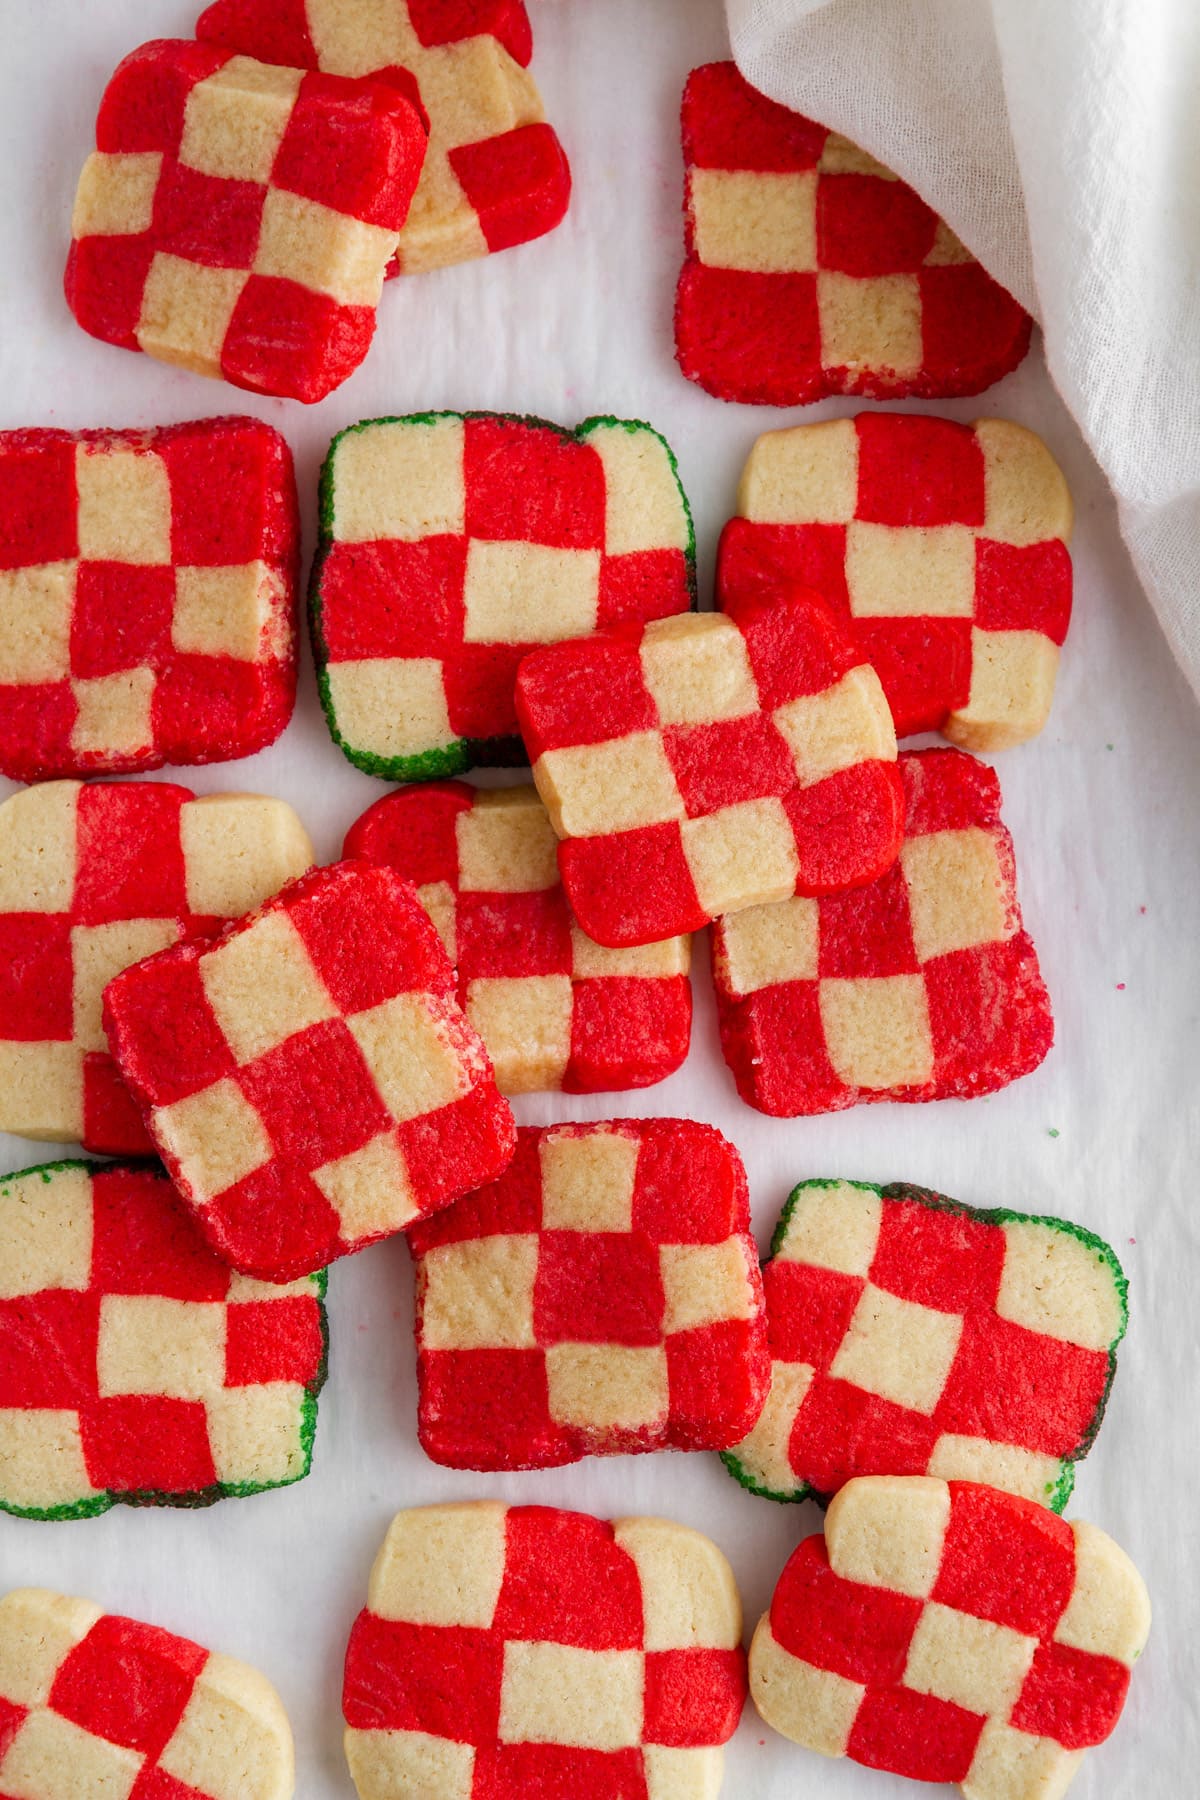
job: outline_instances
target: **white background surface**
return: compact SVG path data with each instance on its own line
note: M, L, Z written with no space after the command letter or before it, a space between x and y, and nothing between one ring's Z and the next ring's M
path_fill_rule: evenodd
M741 1105L718 1052L704 943L698 941L694 1046L686 1068L657 1090L584 1102L543 1095L517 1103L524 1122L671 1112L716 1122L744 1153L762 1243L794 1181L818 1174L917 1181L976 1204L1062 1212L1110 1237L1132 1280L1132 1324L1104 1430L1080 1477L1073 1509L1112 1532L1144 1570L1157 1609L1156 1625L1118 1737L1088 1758L1071 1800L1184 1800L1200 1767L1197 1478L1198 1120L1200 817L1195 803L1200 717L1135 586L1103 486L1047 381L1036 349L1021 370L978 400L945 405L950 415L1007 414L1043 432L1077 497L1077 608L1051 723L1040 741L997 758L1018 856L1023 904L1055 1002L1059 1041L1042 1070L989 1101L862 1108L826 1119L772 1122ZM671 358L671 303L681 247L677 104L688 69L727 50L719 0L535 0L536 74L573 160L577 191L566 226L538 245L389 287L368 363L319 409L254 398L88 339L70 320L59 287L73 190L103 83L121 56L151 35L187 34L199 0L0 0L0 211L5 231L0 312L0 425L137 426L249 410L283 429L295 449L310 543L318 465L332 432L365 415L441 407L531 411L568 424L602 411L648 418L673 442L697 519L707 598L715 543L749 445L760 429L855 408L846 402L789 414L725 406L682 381ZM345 1639L388 1519L400 1505L490 1495L612 1513L663 1512L709 1532L732 1559L752 1623L795 1542L820 1525L815 1507L781 1507L742 1493L713 1457L677 1455L587 1462L571 1469L504 1478L454 1474L427 1463L416 1442L409 1257L398 1240L336 1265L330 1279L332 1353L311 1478L293 1488L199 1513L117 1509L98 1520L46 1525L0 1517L0 1586L45 1583L164 1625L258 1664L281 1689L297 1736L299 1800L352 1796L340 1749L339 1684ZM279 744L255 760L178 775L201 792L233 788L282 795L296 807L328 861L354 818L387 788L346 764L326 736L306 660L297 717ZM896 1779L810 1757L768 1731L750 1710L727 1757L730 1800L780 1800L811 1792L847 1800L913 1792ZM43 1160L40 1146L3 1139L0 1168Z

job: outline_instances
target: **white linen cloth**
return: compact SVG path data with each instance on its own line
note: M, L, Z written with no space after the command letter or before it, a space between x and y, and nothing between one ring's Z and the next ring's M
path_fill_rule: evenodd
M1114 490L1124 537L1165 633L1194 690L1200 693L1200 110L1200 7L1192 0L726 0L734 54L747 79L770 97L848 136L909 182L1043 326L1049 371Z

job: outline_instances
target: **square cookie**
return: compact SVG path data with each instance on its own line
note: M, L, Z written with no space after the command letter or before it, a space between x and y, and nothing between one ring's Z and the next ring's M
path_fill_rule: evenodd
M143 1111L148 1131L208 1242L234 1268L265 1281L288 1281L399 1230L498 1175L511 1158L516 1130L482 1043L455 1001L453 969L413 887L387 868L351 861L314 871L214 939L176 946L119 975L104 991L104 1022L119 1069Z
M1050 710L1059 656L1072 611L1072 567L1068 547L1074 509L1062 474L1041 438L1008 420L984 418L969 426L926 415L873 413L770 433L758 438L742 475L737 516L724 526L718 558L719 595L799 581L817 590L842 619L880 676L900 737L933 729L970 751L993 751L1024 741L1042 730Z
M1113 1249L1096 1235L1068 1222L999 1209L979 1210L916 1187L816 1180L795 1187L780 1219L763 1272L772 1363L772 1392L752 1433L723 1459L736 1478L753 1491L778 1500L830 1497L859 1475L923 1475L985 1482L1061 1511L1072 1493L1076 1463L1088 1453L1102 1421L1127 1320L1127 1284Z
M234 1275L204 1242L165 1175L149 1165L62 1162L0 1177L0 1509L27 1518L59 1520L94 1516L118 1504L195 1507L296 1482L310 1471L319 1395L326 1373L325 1275L319 1272L281 1288Z
M20 781L235 760L274 742L291 717L296 689L296 599L299 570L298 508L291 452L279 433L253 419L227 417L138 432L29 429L0 433L0 773Z
M520 1130L515 1158L501 1179L412 1233L409 1241L417 1268L417 1326L420 1440L430 1458L447 1466L499 1470L558 1466L586 1455L729 1447L758 1419L769 1378L761 1284L749 1219L745 1174L736 1151L714 1128L686 1121L659 1119Z
M543 235L559 224L570 200L569 165L527 67L533 51L531 24L521 0L384 0L372 5L338 0L214 0L198 21L196 36L271 62L353 77L407 72L430 124L427 156L390 273L417 273L501 250Z
M322 700L335 742L358 768L400 781L457 774L476 764L524 763L512 690L520 660L530 648L627 622L641 622L687 611L695 601L695 548L690 514L670 448L650 426L596 417L572 431L535 419L484 413L441 413L361 422L336 436L321 475L321 536L310 587L313 645Z
M121 969L187 937L207 933L263 901L313 864L312 844L294 812L282 801L254 795L224 794L198 798L187 788L160 782L94 783L62 781L21 790L0 804L0 1131L51 1142L79 1142L95 1153L148 1155L153 1151L138 1110L112 1062L101 1014L103 988Z
M680 937L633 950L607 950L586 937L574 922L559 878L556 837L542 802L531 785L482 791L457 781L403 789L375 803L350 829L343 854L387 864L414 883L458 972L458 999L487 1046L503 1094L552 1089L578 1093L641 1088L662 1080L683 1064L691 1031L690 938Z
M877 677L824 604L804 589L732 597L724 612L672 619L541 650L521 664L516 703L537 786L560 838L559 861L566 893L581 928L596 941L613 947L642 944L699 928L714 917L800 893L810 895L876 881L894 862L900 845L903 802L892 721Z
M676 355L683 373L719 398L755 404L799 406L832 394L933 398L979 393L1018 365L1028 350L1032 321L912 190L848 140L771 101L749 86L731 61L696 68L685 86L682 115L686 184L686 256L676 300Z
M784 1117L833 1111L871 1100L914 1102L988 1094L1031 1072L1043 1061L1053 1043L1053 1017L1035 948L1020 919L1012 841L1000 818L1001 789L992 770L959 750L904 752L899 760L906 799L905 842L896 866L870 887L752 909L717 923L712 950L722 1049L743 1098L760 1111Z
M609 1523L577 1512L484 1502L411 1509L395 1517L371 1573L367 1606L353 1626L346 1657L343 1704L346 1754L360 1800L436 1795L439 1800L490 1800L575 1795L584 1800L715 1800L722 1785L723 1745L735 1731L746 1698L740 1600L728 1562L711 1541L694 1531L661 1519L629 1518Z
M133 51L119 66L100 101L95 151L84 165L76 197L65 283L67 302L82 328L102 340L251 390L315 403L358 368L370 347L383 280L416 187L425 152L426 126L404 86L388 80L356 80L263 63L210 44L159 40Z

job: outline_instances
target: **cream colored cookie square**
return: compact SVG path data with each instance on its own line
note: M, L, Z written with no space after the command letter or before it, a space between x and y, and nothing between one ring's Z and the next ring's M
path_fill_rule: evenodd
M643 678L657 707L662 724L699 724L744 717L758 710L758 695L744 637L731 620L719 613L680 615L649 624L639 647Z
M178 156L182 164L210 177L267 185L303 79L302 71L265 64L243 56L235 56L216 72L195 85L188 96Z
M722 1786L724 1767L724 1752L721 1746L690 1748L648 1745L642 1751L647 1800L717 1800Z
M685 809L659 731L634 732L600 744L565 748L543 753L533 768L536 783L558 836L577 838L611 834L682 819Z
M415 1731L346 1729L343 1740L350 1775L360 1794L370 1800L454 1800L471 1800L476 1751L471 1745Z
M990 751L1013 747L1042 731L1051 710L1059 660L1059 649L1048 637L1037 631L985 631L975 627L971 634L971 682L967 705L952 713L943 726L943 735L956 744L971 751Z
M1013 1729L995 1717L986 1721L966 1778L960 1785L964 1800L1042 1800L1062 1800L1083 1762L1083 1751L1067 1751L1053 1739L1041 1738Z
M547 643L585 636L595 631L599 608L600 556L599 550L560 548L522 541L489 541L472 539L468 546L464 594L464 641L468 643Z
M274 650L270 639L283 595L281 578L261 561L226 567L180 567L176 573L176 596L172 619L172 645L179 653L231 657L250 662L265 660Z
M235 918L252 910L314 865L312 844L295 812L283 801L255 795L222 793L184 803L180 813L180 835L184 860L188 908L195 914Z
M1038 1646L1039 1640L929 1600L923 1610L911 1642L902 1681L906 1688L944 1700L977 1714L1007 1717L1019 1694Z
M854 518L858 500L858 437L853 419L838 419L763 434L756 440L741 476L736 507L740 516L755 523L847 523Z
M109 154L94 152L87 159L82 169L74 203L71 226L72 236L77 240L93 236L138 235L149 231L153 222L154 205L163 159L160 153Z
M927 1473L943 1480L971 1481L1007 1491L1044 1505L1048 1503L1064 1467L1059 1459L988 1439L949 1434L938 1437L929 1461Z
M265 197L259 241L253 265L256 275L293 281L346 307L376 307L382 292L384 272L397 242L397 232L367 223L290 192L272 188Z
M60 1664L101 1618L101 1609L90 1602L41 1589L17 1589L6 1594L0 1602L0 1695L16 1705L31 1708L46 1705Z
M118 1746L79 1727L57 1712L37 1709L27 1715L0 1759L0 1778L5 1794L16 1800L128 1800L145 1759L139 1752Z
M688 975L691 959L691 937L679 936L644 945L613 948L598 945L576 926L571 925L572 974L575 979L596 979L629 977L647 979L662 979Z
M846 1580L889 1589L916 1598L926 1599L937 1581L950 1514L950 1492L944 1482L927 1478L880 1476L854 1479L845 1485L830 1504L826 1517L826 1542L831 1568Z
M774 1252L776 1259L796 1261L857 1276L868 1277L875 1256L882 1222L883 1203L878 1191L866 1185L843 1181L804 1184L791 1206L784 1238Z
M169 1155L175 1158L194 1202L203 1205L272 1159L272 1145L258 1116L233 1079L223 1079L172 1105L157 1109L152 1116L154 1133Z
M847 672L837 683L817 694L795 698L771 716L792 752L798 783L806 787L868 760L895 761L896 741L893 719L877 674L871 665L861 664Z
M838 272L820 271L816 279L822 362L827 369L870 370L902 378L917 375L923 362L922 307L917 276L901 274L863 279Z
M769 1615L764 1615L755 1633L750 1651L749 1674L751 1695L762 1718L784 1737L828 1757L844 1757L858 1709L865 1695L865 1687L795 1658L778 1643L771 1632Z
M663 1322L665 1335L695 1329L727 1320L745 1320L754 1316L755 1294L748 1251L741 1238L732 1237L719 1244L661 1244L658 1251L666 1305Z
M544 1134L539 1143L543 1229L611 1232L630 1231L639 1140L629 1132L601 1127L586 1129L571 1128Z
M875 1089L922 1085L930 1079L933 1066L933 1047L925 987L921 975L821 980L819 991L819 1006L827 1050L835 1072L848 1086Z
M201 1671L179 1725L159 1758L162 1770L214 1800L282 1800L293 1791L294 1753L288 1720L276 1691L259 1672L225 1655L211 1653Z
M0 803L0 912L69 912L73 904L76 868L76 812L81 783L58 780L19 790Z
M747 908L722 921L719 954L728 986L734 995L743 996L777 984L818 978L819 918L817 901L804 897L794 897L766 906Z
M79 443L76 448L75 463L79 552L81 559L164 566L171 563L171 494L167 468L161 457L152 451L110 447L102 444Z
M816 206L818 201L816 171L770 172L694 168L689 175L689 194L697 258L707 267L761 274L809 273L817 268Z
M946 222L939 218L936 227L933 245L924 260L924 267L960 266L971 263L976 260Z
M445 1020L439 1016L437 1001L417 992L398 995L380 1005L349 1018L346 1023L355 1038L386 1105L397 1123L443 1108L468 1091L471 1081Z
M153 258L143 291L139 319L134 333L141 350L159 359L211 377L221 375L221 354L232 316L249 274L243 270L206 267L160 251Z
M90 1498L95 1493L86 1466L78 1414L70 1410L0 1409L0 1488L9 1504L38 1511L73 1504Z
M532 785L481 792L470 809L459 814L455 825L460 890L509 893L541 891L558 885L557 839L547 813Z
M309 955L302 939L285 911L268 911L247 927L203 955L198 965L205 995L239 1065L247 1063L315 1025L339 1014Z
M541 103L531 77L488 32L479 32L453 43L428 47L415 45L403 59L417 76L423 100L431 116L431 137L437 148L452 148L481 140L543 117Z
M669 448L655 432L643 426L620 422L600 424L584 435L584 441L599 455L605 475L606 554L614 556L661 550L687 551L692 539L689 518Z
M153 670L147 667L89 680L73 680L71 686L77 710L71 734L71 747L76 753L131 754L148 749L153 742L152 703L156 678Z
M921 1414L931 1415L943 1391L964 1329L961 1315L942 1312L900 1298L869 1283L860 1298L848 1330L830 1366L830 1375Z
M83 1291L90 1285L93 1238L92 1176L85 1166L66 1166L55 1171L48 1182L40 1171L13 1177L0 1177L0 1300L7 1300L49 1289Z
M83 1052L71 1043L8 1041L0 1040L0 1130L44 1142L79 1141L83 1132Z
M419 1215L420 1210L403 1154L394 1132L386 1131L369 1140L367 1144L315 1170L311 1175L315 1184L338 1214L340 1234L347 1243L401 1229Z
M353 751L384 757L408 756L454 741L444 687L442 662L431 657L337 662L327 665L326 677L338 735Z
M640 1745L643 1725L644 1657L637 1651L596 1651L559 1644L507 1641L504 1648L499 1727L499 1742L560 1744L601 1751L614 1751Z
M730 1565L715 1544L700 1533L663 1519L639 1517L617 1520L614 1525L615 1542L635 1560L641 1585L643 1612L643 1648L648 1652L696 1648L731 1649L740 1644L742 1628L741 1603Z
M73 969L73 1040L80 1050L91 1052L107 1050L107 1039L102 1024L102 996L107 983L126 969L178 941L182 929L177 919L128 919L95 926L72 926L71 949Z
M457 899L453 888L446 881L418 885L417 893L422 905L429 916L452 963L457 963Z
M470 982L466 1002L467 1015L482 1038L493 1063L497 1085L505 1095L560 1089L570 1060L573 1007L572 981L569 975L479 978Z
M847 526L845 568L851 614L856 617L925 616L972 618L975 606L975 535L967 526L949 525L934 527L891 526L856 520Z
M1141 1654L1148 1638L1151 1619L1150 1603L1144 1582L1128 1555L1106 1534L1085 1521L1073 1521L1071 1527L1075 1540L1075 1579L1071 1597L1054 1633L1055 1642L1092 1654L1111 1657L1131 1667Z
M505 1569L507 1508L496 1502L465 1502L400 1511L393 1520L372 1569L368 1593L369 1610L382 1619L422 1625L487 1630L492 1624Z
M867 152L836 132L829 132L818 165L821 174L850 174L871 176L878 180L894 182L899 178Z
M394 65L406 66L418 40L407 15L407 6L392 0L305 0L304 12L312 42L321 70L357 78Z
M305 1390L300 1383L275 1382L267 1384L223 1389L208 1396L205 1403L210 1444L217 1481L233 1485L245 1483L286 1483L304 1474L305 1458L302 1430Z
M791 1433L798 1414L815 1376L815 1370L810 1364L772 1362L771 1384L765 1406L752 1432L736 1446L733 1452L739 1463L756 1485L774 1494L790 1494L799 1483L791 1464L789 1450Z
M435 1246L421 1260L420 1342L424 1351L535 1348L534 1301L539 1242L536 1234L498 1235Z
M781 901L794 891L798 870L794 834L781 801L772 797L734 804L701 818L685 820L681 828L684 854L703 910L714 917L727 911Z
M1016 926L993 834L978 827L940 831L907 838L901 851L914 945L922 964L935 957L1004 940L1011 936Z
M192 1401L203 1401L224 1386L225 1370L226 1310L224 1304L184 1301L153 1295L107 1294L101 1297L97 1357L98 1390L101 1398L134 1394Z
M333 535L336 541L355 542L389 539L411 542L435 535L461 535L465 528L464 421L455 417L434 417L425 422L376 422L349 430L337 441L333 463Z
M1018 546L1034 544L1055 538L1069 540L1073 522L1073 506L1064 475L1042 440L1033 431L1002 418L975 421L974 431L985 461L985 516L981 536Z
M0 571L0 679L6 685L53 683L69 678L71 621L74 608L77 564L72 560L57 563Z
M551 1345L546 1352L550 1417L556 1424L595 1430L644 1430L661 1424L666 1418L669 1400L668 1368L664 1349L657 1347L633 1347L610 1344L563 1344Z
M1100 1251L1073 1233L1036 1220L1007 1222L1001 1227L1005 1241L1004 1265L995 1309L1000 1316L1026 1328L1095 1351L1106 1351L1122 1331L1123 1319L1121 1299L1111 1263Z

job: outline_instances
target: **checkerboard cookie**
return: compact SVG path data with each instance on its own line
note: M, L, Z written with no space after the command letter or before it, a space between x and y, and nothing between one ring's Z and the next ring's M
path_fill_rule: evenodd
M61 781L26 788L0 804L0 1131L52 1142L77 1142L100 1154L149 1154L152 1150L139 1113L112 1060L100 1014L106 982L126 967L192 934L207 933L258 904L312 865L313 847L293 810L281 801L254 795L222 794L199 799L186 787L157 782L93 783Z
M119 1070L143 1110L148 1131L208 1242L234 1269L266 1281L289 1281L398 1230L498 1175L512 1157L515 1127L482 1043L456 1003L452 967L413 887L386 867L350 860L306 875L215 939L176 946L121 974L104 991L104 1023Z
M35 429L0 433L0 772L20 782L70 775L113 773L241 758L273 743L291 717L296 687L295 615L299 552L297 500L291 454L280 434L253 419L226 417L141 432Z
M582 930L603 945L631 946L698 929L718 914L874 881L894 863L900 844L903 803L892 723L878 678L822 603L803 588L732 597L723 612L670 619L537 651L521 664L516 703L537 786L560 838L559 861L566 892Z
M350 76L407 71L430 124L429 146L392 272L416 273L488 254L542 236L560 223L569 202L571 180L567 160L527 67L534 49L528 14L520 0L288 0L214 0L197 23L198 38L223 43L263 60Z
M900 736L933 729L970 750L991 751L1019 743L1041 731L1050 710L1059 656L1071 613L1072 570L1067 545L1074 515L1064 478L1043 442L1030 431L1003 419L983 419L970 426L922 415L873 413L765 434L757 440L742 476L737 515L723 531L718 562L719 594L798 581L813 587L842 618L880 675Z
M377 802L350 828L344 854L388 864L414 883L458 971L458 999L489 1050L501 1091L508 1094L545 1089L586 1092L640 1088L662 1080L683 1064L691 1030L690 940L683 936L633 950L607 950L586 937L574 922L558 874L555 833L535 789L529 785L485 791L446 781L398 791Z
M85 163L76 197L65 283L67 301L81 327L97 338L251 390L316 402L349 377L369 350L382 283L419 177L427 135L417 106L392 80L355 80L263 63L211 44L159 40L137 49L120 64L101 99L94 152Z
M749 1652L751 1692L761 1716L781 1734L817 1752L927 1782L957 1783L967 1800L1060 1800L1078 1771L1087 1748L1105 1741L1117 1724L1150 1624L1150 1604L1143 1581L1124 1551L1090 1523L1068 1523L1030 1501L983 1485L927 1478L869 1477L848 1483L828 1509L825 1536L808 1537L789 1559Z
M294 1790L294 1749L289 1723L277 1693L264 1677L246 1664L139 1621L104 1613L91 1602L37 1589L18 1589L0 1599L0 1789L27 1800L231 1800L291 1800Z
M325 1276L319 1272L284 1287L236 1276L206 1245L164 1175L149 1165L73 1162L49 1164L0 1177L0 1509L27 1518L58 1520L94 1516L119 1503L194 1507L295 1482L308 1474L326 1363Z
M1012 842L1000 818L1001 789L992 770L959 750L902 753L899 761L906 799L905 841L897 865L869 887L755 908L718 921L713 938L713 966L722 1049L743 1099L761 1111L784 1117L833 1111L871 1100L916 1102L991 1093L1037 1068L1053 1044L1053 1016L1033 943L1021 924Z
M1032 322L916 193L849 141L764 97L747 84L731 61L694 69L685 88L682 119L686 169L686 255L676 303L676 354L684 375L724 400L787 406L806 404L831 394L934 398L978 393L1017 366L1028 350Z
M520 1130L515 1158L500 1179L409 1234L416 1270L420 1440L432 1460L454 1467L500 1470L557 1466L587 1455L728 1447L758 1419L770 1379L761 1281L750 1226L745 1174L735 1149L712 1127L681 1120L658 1119Z
M367 1604L351 1632L345 1671L346 1752L360 1800L436 1794L438 1800L500 1800L572 1794L582 1800L715 1800L721 1784L724 1745L736 1728L746 1695L740 1601L730 1568L718 1548L699 1533L661 1519L629 1518L609 1524L582 1513L486 1502L409 1510L396 1516L372 1571Z
M781 1216L763 1272L772 1365L771 1395L752 1433L723 1459L742 1485L777 1501L827 1498L860 1475L922 1475L985 1482L1061 1511L1072 1494L1076 1462L1086 1455L1101 1424L1127 1319L1126 1280L1113 1250L1096 1235L1066 1221L1001 1210L980 1210L910 1185L814 1180L795 1187Z
M335 437L321 477L321 535L311 583L313 641L320 690L333 737L356 767L400 781L457 774L474 765L525 762L512 697L517 668L528 649L610 626L686 612L695 601L695 552L691 517L672 453L658 433L638 422L595 417L571 432L538 419L483 413L438 413L362 422Z

